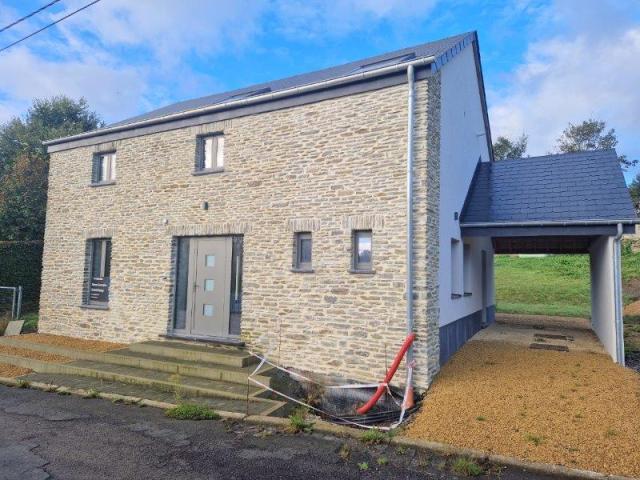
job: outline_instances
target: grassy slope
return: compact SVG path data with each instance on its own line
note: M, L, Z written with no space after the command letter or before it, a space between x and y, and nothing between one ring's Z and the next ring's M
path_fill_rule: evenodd
M544 257L501 256L496 256L495 265L497 311L508 313L534 314L590 317L589 258L585 255L560 255ZM640 253L632 253L629 243L625 243L623 249L622 262L625 303L637 300L640 295L637 288L640 281ZM637 352L640 356L640 316L627 315L625 319L625 349L628 353Z

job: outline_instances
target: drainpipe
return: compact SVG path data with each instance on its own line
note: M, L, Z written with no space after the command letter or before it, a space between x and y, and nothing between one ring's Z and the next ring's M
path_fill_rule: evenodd
M407 139L407 182L406 187L407 203L407 210L406 214L407 218L406 261L406 295L407 299L406 304L406 313L407 335L413 334L414 329L413 306L413 171L414 145L414 110L415 96L414 91L415 83L414 66L410 64L407 68L408 94L408 111L407 124L408 128ZM406 384L407 392L411 392L409 397L413 396L413 380L408 370ZM406 364L410 365L414 358L413 343L409 348L406 355ZM411 403L414 401L410 398Z
M621 240L623 233L623 228L621 223L617 223L617 233L614 239L613 267L614 273L614 297L616 345L616 351L617 363L623 366L625 365L624 344L623 310L622 297L621 272Z

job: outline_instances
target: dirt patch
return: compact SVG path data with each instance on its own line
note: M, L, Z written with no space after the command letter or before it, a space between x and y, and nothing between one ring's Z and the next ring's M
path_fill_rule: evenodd
M500 313L496 315L496 322L509 325L517 325L538 328L542 330L549 328L565 328L591 330L590 321L587 319L576 317L548 316L549 315L534 315L512 314Z
M407 434L412 437L446 443L524 459L613 474L640 476L640 454L637 437L640 427L640 374L614 364L607 356L588 352L559 352L534 350L500 342L470 341L443 368L431 387L421 410L407 428Z
M640 315L640 300L629 304L624 308L624 315Z
M117 343L94 340L89 340L71 337L56 335L36 333L19 336L15 338L33 343L47 344L52 345L71 348L79 350L99 352L104 352L112 350L121 349L126 347L126 345Z
M9 355L16 356L38 360L55 363L66 363L71 361L72 359L64 356L31 350L24 348L2 345L0 345L0 355Z
M623 294L628 297L635 299L640 298L640 278L632 278L625 282L624 281L623 290Z
M0 377L6 377L13 378L28 374L32 372L32 370L7 364L0 364Z

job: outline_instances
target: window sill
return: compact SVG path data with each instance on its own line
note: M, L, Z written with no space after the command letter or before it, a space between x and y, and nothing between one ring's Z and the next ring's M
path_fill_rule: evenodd
M103 305L95 304L83 304L79 306L79 307L83 309L100 310L109 310L109 306L107 304Z
M88 185L91 187L100 187L114 185L116 184L116 181L103 181L105 182L101 182L91 183Z
M471 297L472 295L472 293L470 292L464 292L463 296L466 297Z
M372 275L376 273L376 271L374 270L363 270L353 269L349 269L349 273L353 274L366 275Z
M291 268L290 272L291 271L293 273L315 273L315 271L314 269L304 268Z
M198 170L194 170L192 173L193 176L199 176L225 172L224 171L224 167L219 167L215 168L206 169Z
M451 295L451 299L459 299L463 297L463 295L456 293L452 293Z

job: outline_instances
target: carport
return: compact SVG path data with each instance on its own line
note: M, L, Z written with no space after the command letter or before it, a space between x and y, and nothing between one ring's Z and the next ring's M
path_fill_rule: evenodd
M591 304L591 326L607 352L617 363L624 364L623 324L622 319L621 238L624 233L633 233L638 222L617 157L615 150L603 150L479 163L460 218L462 237L491 237L495 254L590 254Z

